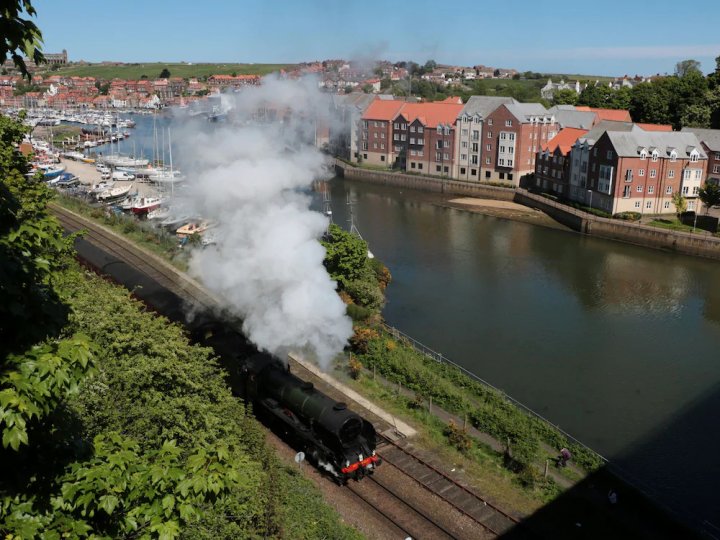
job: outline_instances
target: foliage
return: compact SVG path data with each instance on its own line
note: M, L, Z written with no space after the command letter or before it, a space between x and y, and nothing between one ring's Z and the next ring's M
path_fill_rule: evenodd
M687 209L687 200L680 191L675 191L677 192L673 193L671 201L675 207L676 213L678 217L684 213Z
M84 336L76 335L60 341L59 333L67 318L68 309L60 300L54 287L57 276L72 251L72 237L64 238L61 227L47 212L46 206L52 194L44 184L26 178L28 167L26 158L16 150L25 130L20 124L5 117L0 117L0 270L0 291L3 301L0 305L0 425L3 447L18 451L21 444L28 445L28 423L46 416L66 397L77 390L77 384L93 369L92 346Z
M357 236L345 231L336 224L331 224L327 236L323 239L322 244L326 250L324 263L332 279L338 282L342 287L363 277L367 267L367 243Z
M358 379L362 373L363 367L362 363L355 357L351 356L348 362L348 367L350 375L354 379Z
M292 70L295 66L291 64L244 64L230 63L224 64L202 63L145 63L141 64L125 64L115 65L95 64L62 66L56 73L60 75L67 76L94 77L99 79L108 80L115 78L138 80L143 75L158 73L167 68L174 76L185 78L202 78L217 74L224 74L228 75L232 73L263 76L284 69L288 71Z
M720 185L713 183L706 183L703 187L699 189L698 194L699 197L706 209L706 215L711 207L720 206Z
M169 78L170 76L171 75L169 70L165 67L166 68L163 68L158 77L159 78Z
M642 218L642 214L638 212L628 211L617 213L613 215L613 219L617 219L627 221L638 221Z
M385 300L383 293L377 281L368 279L366 273L362 279L353 280L345 284L344 289L356 303L371 310L375 310L379 311L384 306ZM371 276L374 278L374 274Z
M23 14L33 18L36 14L31 0L3 0L1 5L2 11L0 22L0 63L3 63L9 56L24 77L31 78L22 53L39 65L45 60L41 49L42 35L38 27L31 20L23 18Z
M562 89L554 92L552 101L553 105L577 105L579 97L577 93L571 89Z
M370 309L353 303L349 303L346 307L346 312L349 317L355 322L363 322L368 320L375 312Z
M689 60L684 60L677 63L675 69L675 75L681 78L686 76L692 73L697 74L702 74L700 67L700 62L692 59L687 59Z
M449 443L460 451L464 453L468 452L472 445L472 440L468 435L466 430L458 427L453 420L450 420L444 431L444 434L447 438Z

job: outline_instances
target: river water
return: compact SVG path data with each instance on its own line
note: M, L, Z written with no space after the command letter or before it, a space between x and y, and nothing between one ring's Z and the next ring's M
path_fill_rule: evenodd
M388 266L394 279L387 291L386 321L506 392L600 453L652 497L714 533L713 525L720 527L720 371L720 265L715 262L586 237L570 232L500 219L439 206L436 195L335 179L331 183L333 218L347 228L347 194L355 200L355 222L374 254ZM153 127L150 117L140 117L133 137L121 143L121 150L144 146L146 156L151 155ZM323 203L316 197L314 207L320 209ZM167 117L157 124L167 126Z

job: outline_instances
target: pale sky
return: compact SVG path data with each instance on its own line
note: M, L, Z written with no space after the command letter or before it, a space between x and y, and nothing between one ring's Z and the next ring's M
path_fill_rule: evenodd
M444 64L485 65L535 71L608 75L672 73L676 62L690 57L701 62L703 71L711 72L720 53L720 2L716 0L697 0L690 5L667 1L608 0L600 4L565 0L543 3L527 0L473 0L400 2L395 0L294 1L290 0L239 1L157 0L110 2L94 0L35 0L37 21L45 37L45 52L58 52L67 48L70 60L143 62L158 61L291 63L332 58L410 60L423 63L430 58Z

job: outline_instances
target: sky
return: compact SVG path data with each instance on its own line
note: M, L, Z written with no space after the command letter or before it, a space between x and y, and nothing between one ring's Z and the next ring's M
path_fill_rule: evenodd
M36 21L44 36L44 52L57 52L67 49L70 60L142 62L222 62L289 63L336 58L359 60L412 60L422 64L430 58L441 64L490 66L553 73L619 76L641 74L672 73L678 61L691 58L700 61L703 72L713 71L720 52L720 32L716 29L720 14L719 0L696 0L690 5L664 0L607 0L601 4L564 0L541 3L534 0L464 0L444 1L346 0L252 0L156 0L109 2L94 0L33 0L38 16Z

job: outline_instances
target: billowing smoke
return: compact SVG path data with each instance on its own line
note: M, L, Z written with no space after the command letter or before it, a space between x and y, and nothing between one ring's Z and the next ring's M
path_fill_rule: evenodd
M223 97L223 109L228 111L229 123L212 128L181 133L177 139L189 181L193 211L217 225L206 233L218 243L192 252L190 272L226 303L224 307L242 318L245 335L260 348L284 358L287 352L297 351L314 356L324 368L341 351L352 333L352 324L323 264L324 250L318 241L327 227L327 217L311 210L308 191L313 181L328 175L322 154L306 140L309 133L313 133L316 114L323 107L316 83L265 79L263 86Z

